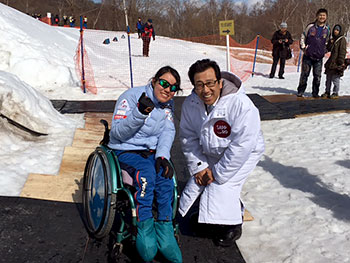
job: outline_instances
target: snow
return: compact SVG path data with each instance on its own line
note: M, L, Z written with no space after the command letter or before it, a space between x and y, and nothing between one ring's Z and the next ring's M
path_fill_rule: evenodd
M350 244L350 176L350 155L349 140L350 114L338 113L284 120L262 121L262 127L266 143L265 155L245 184L242 194L243 201L255 219L243 224L243 236L237 242L246 262L350 262L349 250ZM51 106L50 99L84 100L114 100L130 86L128 43L125 32L89 31L92 35L88 50L91 61L96 62L94 69L98 91L97 95L81 92L75 71L74 58L80 31L71 28L51 27L0 3L0 113L34 130L50 134L43 137L33 137L9 124L5 119L0 118L0 195L18 197L29 173L57 174L65 146L71 145L75 129L84 125L83 114L62 115ZM170 65L179 70L182 80L183 95L188 95L192 88L187 76L188 67L198 59L209 58L216 60L222 69L226 68L225 48L195 43L159 36L151 42L149 58L142 57L142 44L135 34L131 34L133 77L134 86L145 84L161 66ZM271 64L257 64L255 76L247 78L243 85L248 93L257 93L261 95L295 94L300 76L295 67L286 67L285 80L267 78ZM350 73L346 71L340 86L340 95L350 95L349 81ZM118 41L105 46L101 42L106 38L118 37ZM246 67L248 64L232 59L232 65ZM322 75L321 93L326 76ZM306 94L310 94L312 76Z

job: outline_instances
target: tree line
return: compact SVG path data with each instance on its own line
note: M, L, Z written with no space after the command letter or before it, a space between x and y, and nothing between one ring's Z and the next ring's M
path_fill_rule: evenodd
M135 32L135 26L139 16L144 22L151 17L157 35L167 36L173 38L186 38L219 34L219 20L235 20L235 34L233 38L241 44L249 43L258 33L266 38L271 38L273 32L279 28L279 24L283 21L287 22L289 31L295 39L299 39L300 35L307 24L315 20L316 11L320 8L325 8L329 11L328 22L331 26L337 23L342 23L347 29L350 24L350 6L347 4L348 0L264 0L250 7L237 1L229 0L207 0L203 1L195 0L124 0L131 32ZM86 15L88 19L88 28L118 31L126 30L125 8L124 10L123 0L102 0L99 4L89 0L0 0L0 2L28 14L39 13L44 17L48 11L53 15L58 14L61 19L64 15L77 17Z

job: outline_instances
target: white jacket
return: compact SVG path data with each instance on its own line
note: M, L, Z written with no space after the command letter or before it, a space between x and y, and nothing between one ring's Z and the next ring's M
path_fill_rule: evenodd
M241 81L233 74L226 72L222 72L223 86L219 100L208 116L204 104L193 90L183 103L180 125L180 139L191 177L181 195L179 209L180 214L184 217L201 192L199 215L199 223L234 225L242 223L243 205L240 200L240 193L243 185L248 175L255 167L264 151L264 141L260 126L260 118L258 110L246 94L241 86ZM193 175L208 167L212 170L215 181L206 187L197 185Z

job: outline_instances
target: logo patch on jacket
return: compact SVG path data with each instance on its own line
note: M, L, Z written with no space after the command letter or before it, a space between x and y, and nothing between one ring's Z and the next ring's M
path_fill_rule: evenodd
M166 118L170 121L174 122L173 117L171 110L166 108L165 110Z
M214 127L214 133L219 137L223 138L227 138L231 133L231 129L230 125L226 122L222 120L218 120L220 121L215 122Z
M125 119L128 117L125 115L121 115L118 114L114 115L114 120L121 119Z
M120 109L128 111L130 108L127 100L125 99L123 99L118 107L118 109Z

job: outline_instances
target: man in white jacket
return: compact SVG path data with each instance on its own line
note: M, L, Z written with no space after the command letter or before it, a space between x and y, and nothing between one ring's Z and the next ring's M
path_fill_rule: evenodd
M208 59L196 61L190 68L188 74L191 82L194 86L192 93L185 100L183 104L180 125L180 138L188 169L191 176L180 198L179 212L184 217L199 195L200 199L198 222L208 224L215 228L214 243L219 246L227 247L232 245L241 235L241 227L243 218L244 206L240 199L240 194L243 185L248 175L255 167L264 151L264 141L260 126L260 118L258 110L246 94L241 86L241 81L234 75L228 72L221 72L216 62Z

